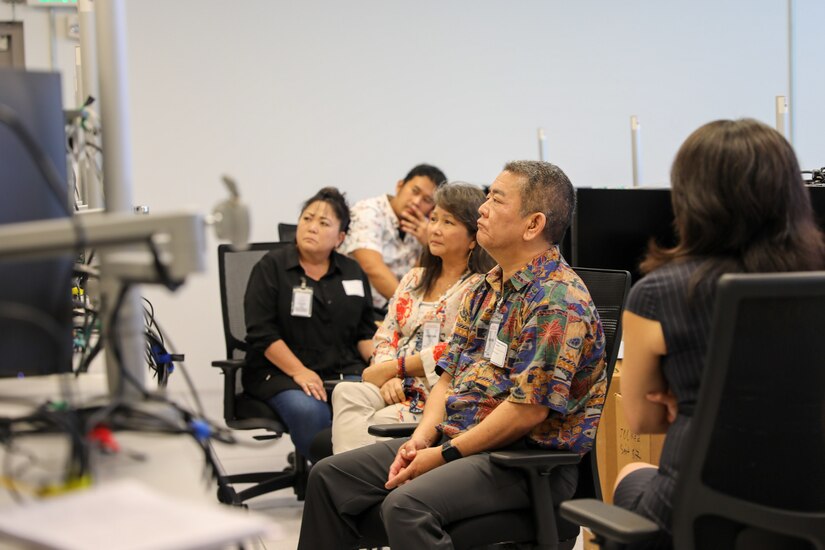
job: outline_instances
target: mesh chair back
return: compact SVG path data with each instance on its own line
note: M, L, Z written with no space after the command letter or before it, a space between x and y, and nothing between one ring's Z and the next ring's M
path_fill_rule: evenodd
M279 242L294 242L296 237L297 228L296 224L283 223L279 223L278 226Z
M220 285L221 289L221 302L225 340L228 359L243 359L246 351L246 328L244 310L244 297L250 274L254 266L266 253L279 247L286 246L287 243L268 242L266 243L252 243L247 250L234 250L231 245L221 244L218 248Z
M626 298L630 288L631 275L628 271L575 267L574 269L587 287L599 314L606 340L605 357L608 370L608 384L612 377L622 336L621 329L621 318Z
M825 544L825 476L822 472L825 457L825 295L825 273L725 275L719 281L707 360L693 421L691 453L685 460L675 497L674 540L698 537L692 547L703 548L725 534L735 534L744 524ZM786 540L779 548L789 547Z
M575 267L574 269L587 287L599 314L605 336L605 355L608 389L611 381L621 340L621 318L626 298L630 288L631 275L628 271ZM579 481L573 498L602 498L595 452L591 451L584 456L579 466ZM557 517L559 531L570 530L578 531L578 526L566 525L567 521Z

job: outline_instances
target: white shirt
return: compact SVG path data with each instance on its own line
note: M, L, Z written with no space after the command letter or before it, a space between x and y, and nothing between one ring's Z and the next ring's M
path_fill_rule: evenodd
M351 223L347 236L338 251L343 254L351 255L353 251L361 249L373 250L381 254L384 262L390 270L399 280L416 265L422 250L420 243L412 234L405 234L403 240L399 236L399 221L392 208L387 194L359 201L351 208ZM373 303L376 308L383 308L388 301L373 288Z

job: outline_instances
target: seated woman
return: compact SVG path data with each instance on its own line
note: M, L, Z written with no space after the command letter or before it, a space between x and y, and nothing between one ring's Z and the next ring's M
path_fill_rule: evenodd
M386 318L374 337L375 350L372 365L363 371L363 383L342 382L336 387L332 397L333 413L332 438L333 453L339 453L376 442L376 438L367 433L368 426L378 423L417 422L420 418L429 389L439 378L433 370L445 347L466 290L474 286L495 263L476 242L478 209L485 199L483 192L471 184L453 183L439 188L435 200L436 204L428 222L428 247L422 255L421 266L413 269L403 277L389 304Z
M671 548L671 522L672 498L690 428L705 359L717 280L722 274L733 272L774 272L825 269L825 244L814 218L808 192L803 185L797 160L789 143L775 130L753 119L716 121L702 126L688 137L678 152L672 168L672 200L678 239L676 246L667 250L653 246L640 268L648 274L632 288L623 318L624 354L622 365L622 390L625 413L631 428L638 433L667 433L659 468L640 463L629 464L619 474L613 503L651 518L664 530L657 540L642 547Z
M349 209L343 196L336 188L328 187L319 191L302 206L295 243L272 251L263 257L252 270L244 300L248 349L247 355L248 367L243 369L242 383L246 392L268 403L287 425L292 440L300 453L308 457L310 443L318 431L330 427L331 415L322 379L359 378L373 350L372 339L375 330L370 289L366 276L356 262L334 251L342 241L350 220Z

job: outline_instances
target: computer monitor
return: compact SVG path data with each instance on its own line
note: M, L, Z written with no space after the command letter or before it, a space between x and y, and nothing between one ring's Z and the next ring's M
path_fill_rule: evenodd
M819 227L825 230L825 186L821 185L806 185L809 191L812 205Z
M60 78L57 73L32 72L2 69L0 73L0 100L25 127L54 166L63 186L58 197L19 138L7 124L0 122L0 187L4 196L0 200L0 225L21 222L67 217L69 212L66 179L67 172L64 122ZM13 377L71 372L72 342L72 304L71 300L72 254L35 260L16 260L0 259L0 377Z
M669 247L677 243L669 188L602 189L598 188L578 188L577 193L577 206L570 234L570 256L567 260L574 266L630 270L633 283L642 276L637 266L644 257L651 237L661 245ZM809 185L808 189L818 225L825 230L825 186Z
M662 246L674 246L676 239L673 224L673 216L669 188L635 188L631 189L579 188L577 192L577 205L570 233L570 256L567 260L574 266L626 270L631 273L633 283L642 277L637 267L645 254L651 237Z

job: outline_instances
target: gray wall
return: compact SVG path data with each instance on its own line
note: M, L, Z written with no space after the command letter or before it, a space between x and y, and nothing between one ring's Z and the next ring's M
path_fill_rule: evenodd
M643 172L646 185L667 185L669 165L680 142L698 125L716 118L749 116L774 124L774 96L789 95L788 3L780 0L598 1L524 0L515 4L489 0L390 2L383 0L334 1L212 0L131 0L127 1L130 87L135 176L134 203L150 205L155 212L189 206L207 210L224 195L218 179L223 172L236 176L253 211L253 240L275 240L278 221L295 222L299 203L322 185L338 185L354 200L388 191L413 164L424 161L440 165L450 178L488 184L508 159L537 157L536 128L546 128L550 157L580 186L623 186L631 183L629 116L638 115L642 121ZM193 277L176 294L145 287L162 322L202 388L217 388L222 380L207 364L222 353L214 238L209 240L207 273ZM823 123L821 62L825 39L816 29L825 19L819 0L795 0L795 141L804 167L825 165L820 135Z

